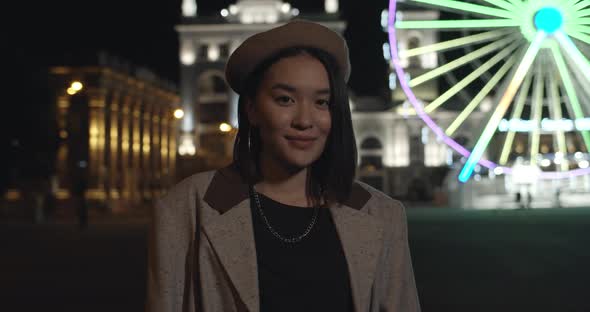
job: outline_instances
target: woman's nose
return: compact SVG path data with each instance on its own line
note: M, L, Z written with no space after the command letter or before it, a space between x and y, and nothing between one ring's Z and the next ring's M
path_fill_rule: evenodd
M293 126L299 128L305 129L311 127L313 123L313 112L311 108L311 106L309 102L305 101L305 102L299 104L295 116L293 120Z

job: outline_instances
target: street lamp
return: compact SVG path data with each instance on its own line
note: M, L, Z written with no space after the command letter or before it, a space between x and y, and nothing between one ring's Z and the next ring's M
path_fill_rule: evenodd
M73 81L70 86L67 90L67 92L69 95L73 95L83 89L83 84L79 81Z
M179 108L174 111L174 117L177 119L182 119L184 116L184 112L183 110Z

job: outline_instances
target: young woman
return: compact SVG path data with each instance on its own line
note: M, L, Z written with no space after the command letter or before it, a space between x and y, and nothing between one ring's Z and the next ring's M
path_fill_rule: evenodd
M226 167L193 175L178 184L155 204L150 238L147 305L149 311L387 311L412 312L420 310L408 245L405 213L402 204L370 186L354 179L357 155L346 88L350 70L347 45L340 35L319 24L297 20L248 38L231 56L226 67L226 80L240 96L238 108L239 128L234 148L234 162Z

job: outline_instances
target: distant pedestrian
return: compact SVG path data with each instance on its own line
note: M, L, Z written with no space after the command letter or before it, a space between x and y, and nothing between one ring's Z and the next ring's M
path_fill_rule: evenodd
M517 191L515 195L515 201L517 205L517 207L521 209L525 207L524 206L522 199L522 195L520 191Z

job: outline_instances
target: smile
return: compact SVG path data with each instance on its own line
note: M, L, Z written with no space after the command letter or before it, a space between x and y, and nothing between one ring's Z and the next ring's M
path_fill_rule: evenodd
M291 146L292 146L299 149L306 149L312 146L316 140L314 139L308 140L288 139L287 137L287 140Z

